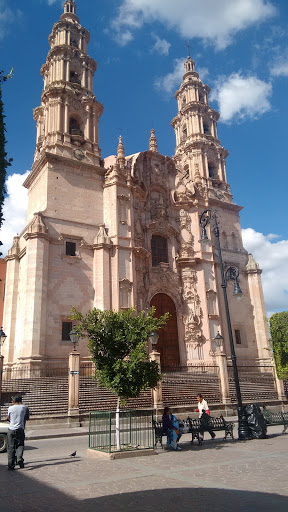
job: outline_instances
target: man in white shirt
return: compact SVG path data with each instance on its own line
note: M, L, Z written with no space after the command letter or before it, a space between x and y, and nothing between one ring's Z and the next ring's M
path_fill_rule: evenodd
M14 470L16 460L22 470L24 467L24 461L23 457L24 447L25 431L24 433L26 421L29 419L29 411L28 407L22 404L22 396L17 396L12 399L13 405L8 408L8 414L7 419L10 423L8 428L7 441L8 465L8 470Z

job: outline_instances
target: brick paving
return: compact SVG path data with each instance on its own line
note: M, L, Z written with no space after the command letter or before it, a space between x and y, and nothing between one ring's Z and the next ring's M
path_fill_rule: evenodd
M244 442L221 441L219 432L215 442L207 438L202 447L191 447L188 435L184 437L182 452L161 451L155 456L109 461L86 458L88 440L87 436L52 439L28 440L25 455L26 466L23 470L7 471L7 454L0 454L0 479L1 485L0 512L62 512L71 511L81 512L100 511L150 512L154 510L160 511L235 512L283 512L288 510L288 488L287 481L288 459L288 435L279 435L280 427L269 429L269 439ZM68 455L77 449L77 455L74 459Z

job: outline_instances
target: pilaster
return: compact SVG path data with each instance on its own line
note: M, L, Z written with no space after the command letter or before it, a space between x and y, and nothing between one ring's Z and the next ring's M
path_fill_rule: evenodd
M39 359L45 355L46 314L47 281L48 275L49 241L47 230L40 213L34 215L34 219L24 237L27 241L26 252L26 270L27 274L26 283L25 312L24 337L24 344L26 357Z
M5 357L5 364L13 363L14 358L15 340L17 313L18 289L19 277L19 236L13 238L13 243L12 247L9 251L8 255L5 259L7 263L5 299L3 319L3 323L4 329L7 335L7 340L3 348L3 353Z

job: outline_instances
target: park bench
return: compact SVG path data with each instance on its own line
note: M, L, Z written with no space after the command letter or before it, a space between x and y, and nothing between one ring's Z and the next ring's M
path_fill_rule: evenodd
M189 417L185 420L180 420L180 423L183 423L187 429L185 433L189 433L193 435L192 436L191 444L193 444L195 437L198 441L198 445L202 445L203 440L200 435L200 432L204 432L209 430L218 431L225 431L225 435L223 439L225 441L229 435L234 441L233 429L234 427L234 422L227 422L222 415L219 417L209 417L209 420L207 426L203 426L200 422L200 418L194 419ZM162 421L157 422L153 420L154 429L155 435L155 448L159 442L163 450L163 445L162 438L164 434L163 431Z
M288 412L275 412L269 411L264 405L263 410L263 415L267 426L270 426L283 425L284 429L283 429L282 433L285 434L288 427Z

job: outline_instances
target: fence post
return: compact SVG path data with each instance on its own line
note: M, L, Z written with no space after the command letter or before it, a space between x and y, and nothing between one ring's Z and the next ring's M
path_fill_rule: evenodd
M275 366L273 368L274 378L279 402L280 401L286 401L287 399L284 387L284 385L283 381L278 378L277 373Z
M79 425L79 385L80 363L80 352L74 351L69 354L69 372L68 383L69 387L68 408L68 424L75 424L75 422Z
M216 361L219 368L219 373L221 389L222 400L223 404L231 403L230 402L230 396L229 383L227 365L227 359L226 354L221 352L217 352L216 355Z
M162 382L160 381L157 386L157 387L152 390L153 406L157 414L157 410L163 408L162 387ZM150 357L151 361L157 361L159 368L160 373L161 371L160 356L160 353L155 350L152 350L151 354L150 352Z
M1 420L1 411L2 395L2 384L3 372L3 368L4 356L0 355L0 422Z

